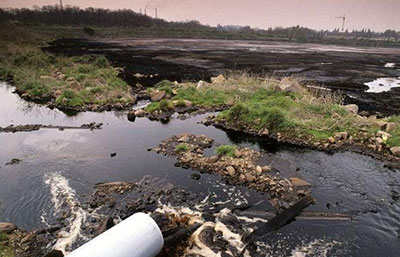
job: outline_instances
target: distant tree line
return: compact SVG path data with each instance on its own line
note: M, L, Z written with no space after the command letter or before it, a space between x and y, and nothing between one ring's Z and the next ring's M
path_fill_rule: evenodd
M276 28L260 29L252 28L248 26L232 26L234 25L212 27L200 24L198 21L174 22L169 22L162 19L156 19L127 9L119 10L113 10L94 8L81 9L78 7L73 7L69 6L62 9L57 6L45 6L40 8L29 9L25 8L21 9L0 9L0 22L31 24L42 25L73 25L88 26L111 27L120 27L144 29L193 32L203 36L214 38L216 34L220 38L251 39L269 40L267 39L294 41L311 42L350 41L376 40L390 42L398 42L400 39L400 32L393 30L387 30L383 32L375 32L368 29L348 31L341 32L337 29L332 31L324 30L315 30L304 27L298 26L287 28L278 27Z

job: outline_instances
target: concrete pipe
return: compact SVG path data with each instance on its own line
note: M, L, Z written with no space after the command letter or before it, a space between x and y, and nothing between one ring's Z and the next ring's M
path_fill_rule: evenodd
M155 257L162 249L164 242L162 234L157 224L149 215L142 213L136 213L95 238L66 256L69 257Z

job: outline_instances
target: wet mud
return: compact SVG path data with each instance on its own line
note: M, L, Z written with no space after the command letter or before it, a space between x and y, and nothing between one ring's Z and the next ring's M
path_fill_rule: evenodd
M336 90L341 90L348 94L346 102L359 104L361 110L384 115L398 114L400 109L400 88L394 88L388 92L374 93L367 93L368 87L364 84L379 78L400 76L399 64L400 50L395 48L363 48L343 47L326 45L268 42L238 41L208 40L165 40L159 39L137 40L133 39L117 40L60 39L52 42L44 49L52 53L70 56L88 54L101 54L107 56L115 66L125 68L121 76L135 89L135 85L151 86L164 79L181 82L187 80L191 81L208 80L213 76L229 71L244 71L262 76L267 74L280 77L290 75L298 77L304 81L320 84ZM395 64L388 67L388 63Z

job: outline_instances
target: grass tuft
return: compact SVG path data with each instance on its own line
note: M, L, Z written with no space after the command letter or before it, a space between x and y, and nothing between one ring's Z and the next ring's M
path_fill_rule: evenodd
M235 157L235 153L237 148L235 145L223 145L216 148L215 153L219 156L224 156Z
M175 148L175 152L178 153L183 153L188 151L188 149L189 149L187 144L185 143L182 143L178 144Z

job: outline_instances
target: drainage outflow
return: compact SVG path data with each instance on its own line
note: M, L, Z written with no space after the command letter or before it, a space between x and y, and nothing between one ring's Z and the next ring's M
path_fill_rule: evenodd
M164 242L162 234L157 224L149 215L142 213L137 213L108 230L69 254L68 257L111 257L155 257L162 249Z

